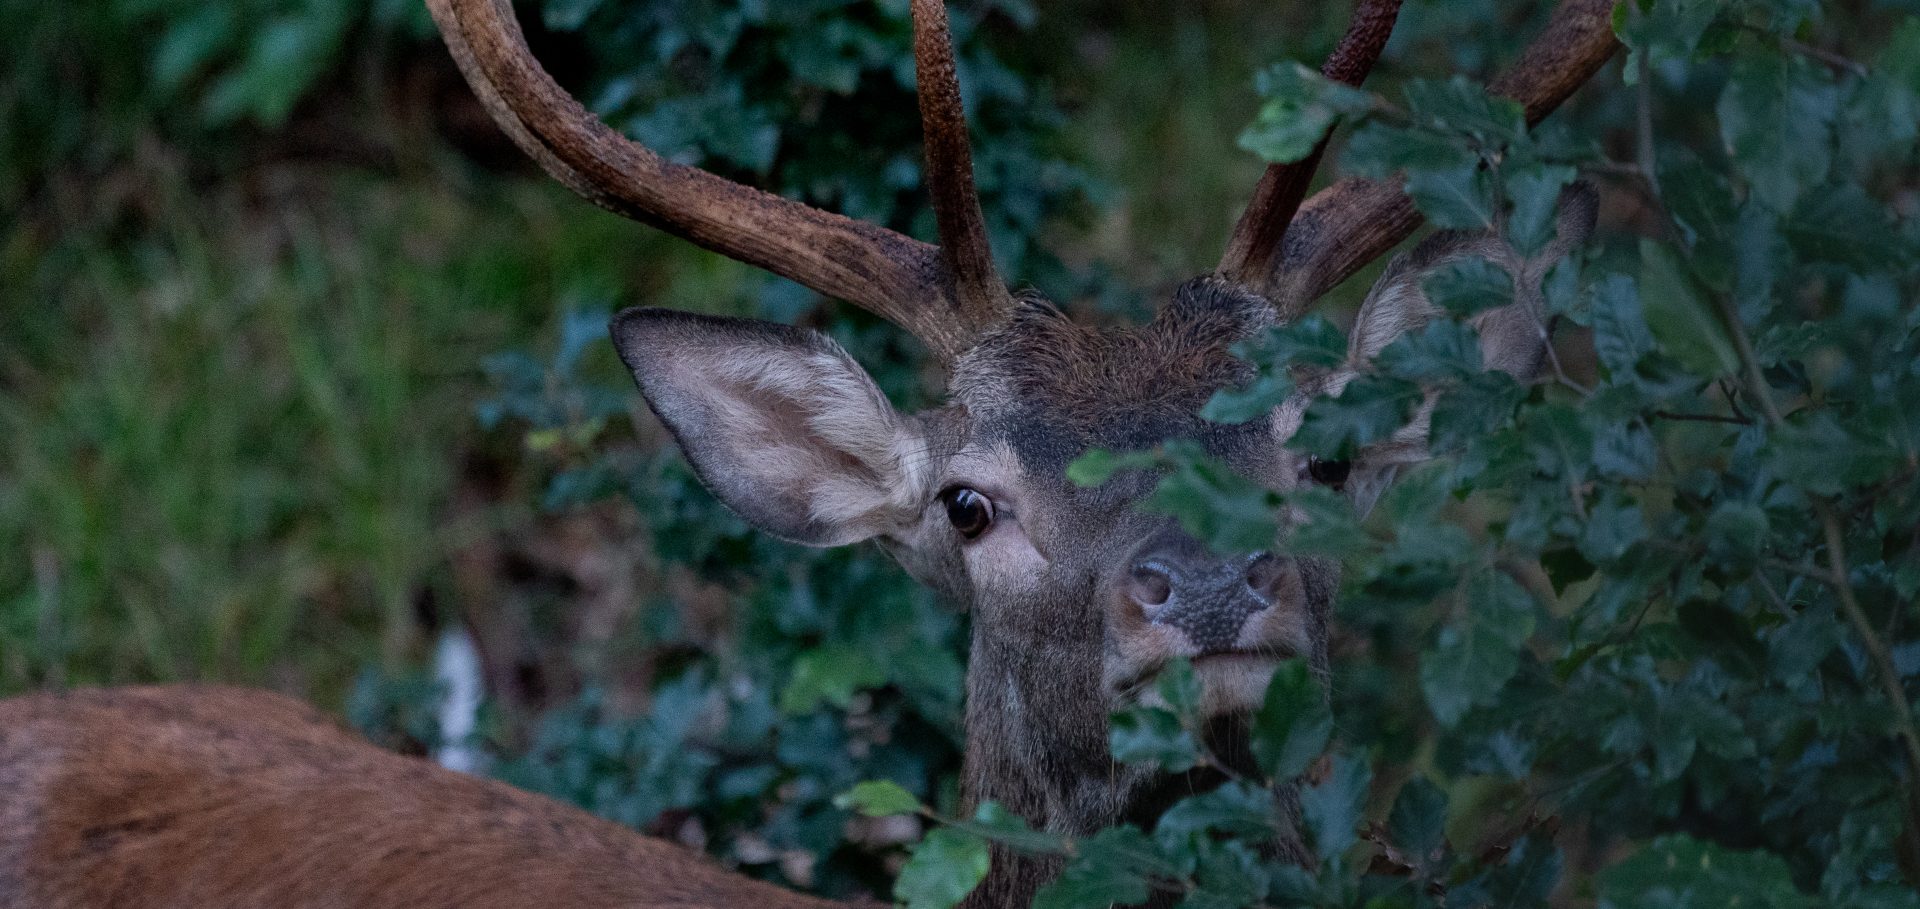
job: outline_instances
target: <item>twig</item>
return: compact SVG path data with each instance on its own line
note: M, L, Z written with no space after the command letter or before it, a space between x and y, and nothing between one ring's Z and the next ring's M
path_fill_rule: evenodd
M1664 212L1665 208L1663 195L1659 182L1653 135L1652 110L1652 94L1650 64L1646 52L1637 54L1636 117L1636 152L1638 167L1656 206ZM1637 4L1628 4L1637 18L1644 16Z
M1894 710L1896 730L1904 748L1908 777L1902 793L1905 806L1906 836L1901 838L1906 855L1902 864L1908 868L1920 868L1920 732L1889 650L1856 598L1850 579L1843 528L1831 502L1822 496L1809 497L1823 529L1827 552L1828 570L1818 575L1810 573L1815 569L1794 567L1795 571L1818 578L1833 588L1869 655L1879 681ZM1783 419L1763 374L1742 321L1728 298L1714 293L1713 299L1731 336L1749 384L1748 392L1755 400L1770 428L1781 426Z
M1678 421L1713 422L1740 425L1753 425L1752 421L1744 417L1707 414L1682 413L1666 411L1654 411L1653 416L1657 418Z
M1867 66L1837 53L1804 43L1790 37L1781 36L1778 41L1783 48L1819 61L1837 69L1863 79L1870 74Z
M1634 163L1617 161L1603 158L1598 160L1585 162L1577 166L1590 172L1639 179L1644 179L1645 175L1641 167Z
M1825 530L1829 564L1836 593L1869 654L1890 704L1894 709L1896 727L1905 747L1909 778L1904 792L1907 812L1907 836L1902 838L1909 853L1906 864L1913 866L1920 858L1915 852L1920 851L1920 732L1891 655L1856 598L1850 581L1841 524L1830 503L1816 497L1812 502Z
M1582 385L1569 377L1564 369L1551 338L1551 329L1539 313L1527 306L1522 306L1532 321L1545 352L1546 358L1552 370L1557 383L1571 390L1584 399L1592 397L1593 389Z
M1777 590L1763 572L1756 571L1753 576L1761 588L1768 596L1782 613L1792 613L1792 607Z
M1796 575L1807 578L1832 586L1836 583L1835 578L1826 570L1810 564L1798 563L1776 558L1763 558L1762 562L1771 567Z
M1735 344L1737 355L1746 374L1748 394L1754 398L1769 427L1781 425L1783 417L1775 404L1756 355L1739 314L1725 295L1716 293L1711 295L1715 305Z

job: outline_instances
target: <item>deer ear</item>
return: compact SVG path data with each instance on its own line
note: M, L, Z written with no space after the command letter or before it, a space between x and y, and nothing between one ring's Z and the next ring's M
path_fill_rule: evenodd
M673 433L701 479L726 505L758 528L792 541L819 546L840 545L876 536L917 514L925 463L924 445L918 433L892 407L868 375L835 342L816 332L755 320L708 317L661 309L637 308L620 312L611 325L614 344L652 409Z
M1480 337L1483 366L1504 371L1524 381L1533 378L1542 366L1547 344L1541 283L1548 269L1586 241L1595 224L1598 200L1590 185L1576 182L1562 191L1553 240L1531 258L1523 258L1502 237L1500 228L1490 233L1440 232L1391 262L1362 305L1351 336L1349 360L1364 364L1405 332L1422 327L1436 312L1421 283L1435 270L1451 262L1474 257L1485 258L1510 274L1516 294L1514 304L1478 313L1470 320Z

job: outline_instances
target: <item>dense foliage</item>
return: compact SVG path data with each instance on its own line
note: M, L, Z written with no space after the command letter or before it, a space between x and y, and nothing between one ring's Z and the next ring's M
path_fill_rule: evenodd
M1402 474L1368 515L1323 487L1266 499L1182 450L1081 461L1084 480L1145 461L1168 472L1150 503L1230 551L1280 528L1293 551L1336 555L1347 565L1331 712L1304 666L1278 675L1252 739L1267 780L1238 781L1179 803L1150 830L1119 827L1075 843L1035 838L987 809L922 847L895 892L917 905L944 905L973 876L982 837L1073 856L1038 904L1061 908L1139 901L1155 888L1186 893L1183 905L1537 905L1552 899L1597 899L1602 906L1910 906L1920 865L1920 740L1909 699L1920 656L1920 428L1910 409L1920 389L1920 310L1914 306L1916 222L1898 215L1913 177L1920 20L1898 19L1873 66L1816 52L1797 39L1823 11L1806 4L1623 4L1616 17L1637 124L1631 161L1613 161L1588 137L1525 130L1519 108L1456 80L1410 80L1394 100L1324 83L1304 68L1281 67L1263 76L1268 105L1242 142L1276 161L1302 157L1333 119L1360 120L1342 160L1349 172L1401 178L1424 215L1440 227L1494 231L1527 255L1551 240L1556 197L1582 169L1626 178L1612 191L1639 195L1635 230L1556 268L1544 284L1550 316L1590 328L1598 374L1582 382L1554 359L1550 380L1530 387L1483 372L1468 315L1514 298L1506 273L1473 259L1430 276L1425 288L1451 315L1392 343L1340 394L1315 400L1291 446L1324 458L1345 458L1402 427L1430 394L1433 462ZM1215 419L1241 421L1282 401L1299 373L1340 363L1347 339L1332 323L1310 316L1245 347L1263 378L1210 404ZM1209 758L1192 733L1192 680L1172 671L1159 684L1166 707L1135 708L1114 717L1115 757L1182 769ZM1317 867L1263 861L1260 845L1288 828L1264 788L1306 772L1301 814ZM867 790L851 798L880 814L903 808ZM1687 104L1692 124L1661 114Z
M1033 831L992 806L960 819L955 782L965 624L873 550L812 552L765 539L718 506L657 436L633 443L635 396L604 348L605 316L641 301L809 323L835 334L906 408L930 398L917 355L888 327L654 237L638 252L605 221L564 222L576 201L438 166L415 179L466 186L459 201L352 183L330 207L273 197L294 214L259 237L231 198L187 221L82 235L69 220L0 243L11 338L0 409L15 483L0 482L0 528L35 554L0 566L0 682L196 677L269 678L298 661L371 662L376 651L339 645L356 633L396 640L350 702L355 719L388 741L433 739L431 685L400 669L417 590L442 589L452 468L425 459L457 432L522 442L539 509L560 516L625 502L655 579L611 654L578 654L586 684L531 727L501 715L488 742L497 775L702 848L749 872L829 894L890 893L916 906L951 905L984 871L986 838L1073 857L1048 906L1103 906L1171 889L1192 905L1910 906L1920 869L1920 746L1908 700L1920 665L1920 440L1914 148L1920 112L1920 31L1910 2L1629 0L1617 25L1631 52L1539 131L1450 72L1486 75L1539 23L1547 4L1410 0L1388 61L1364 93L1328 86L1288 63L1258 74L1265 105L1239 140L1254 155L1286 160L1338 122L1337 170L1399 177L1435 225L1497 231L1522 250L1549 240L1559 188L1581 175L1606 199L1603 235L1546 282L1560 356L1537 386L1479 373L1471 329L1450 318L1396 343L1338 397L1316 401L1295 447L1339 457L1393 431L1432 393L1434 463L1406 471L1366 514L1324 490L1273 498L1179 448L1083 462L1079 475L1142 465L1167 472L1154 502L1221 547L1244 547L1284 527L1290 544L1346 563L1330 689L1296 666L1276 677L1255 748L1271 781L1305 774L1304 826L1323 861L1305 869L1262 857L1279 824L1253 778L1187 800L1149 829L1118 828L1076 842ZM561 78L613 123L681 159L926 237L904 3L549 0L522 12ZM172 213L339 88L437 50L414 3L20 3L5 7L31 60L0 92L0 207L45 203L58 185L141 185L181 157L198 180L147 208ZM1053 90L1107 39L1193 61L1185 32L1107 35L1109 7L955 4L989 223L1006 271L1069 303L1136 295L1044 253L1041 240L1106 197L1073 162L1075 147L1153 137L1074 134ZM1346 350L1338 311L1286 327L1244 350L1262 379L1215 400L1212 418L1244 421ZM1192 677L1176 666L1159 681L1162 703L1115 717L1116 757L1180 767L1210 760L1191 728ZM1428 290L1460 318L1511 297L1500 273L1470 264L1436 277ZM1231 123L1159 118L1186 170L1206 169L1251 111ZM506 342L471 424L433 377ZM1120 62L1081 95L1140 93L1185 74ZM1344 2L1294 20L1302 60L1326 49ZM736 616L717 632L685 605L717 588ZM78 337L45 322L53 300L105 327ZM328 579L326 560L376 565L366 588ZM521 343L546 307L565 310L547 344ZM1141 223L1135 252L1162 256L1158 223ZM1230 4L1206 25L1231 30L1256 4ZM203 401L239 397L256 411L242 420ZM1158 173L1179 195L1208 176ZM1177 251L1197 272L1215 249Z

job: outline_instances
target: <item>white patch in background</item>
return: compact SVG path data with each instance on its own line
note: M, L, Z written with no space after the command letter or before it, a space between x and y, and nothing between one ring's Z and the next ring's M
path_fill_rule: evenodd
M477 773L481 768L482 756L472 743L484 690L478 651L471 637L462 626L443 633L436 644L433 661L435 681L443 694L437 713L441 744L433 758L443 767L465 773Z

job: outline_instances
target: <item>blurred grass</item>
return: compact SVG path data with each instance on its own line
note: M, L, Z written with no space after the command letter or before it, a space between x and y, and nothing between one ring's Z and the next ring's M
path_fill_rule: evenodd
M194 678L266 682L293 691L338 693L356 668L373 659L391 666L411 654L415 598L440 580L449 552L477 530L445 523L463 457L480 443L471 413L487 355L539 331L571 288L635 283L620 272L660 242L543 184L513 179L469 187L458 170L406 180L331 172L320 194L296 180L267 205L227 186L203 197L182 185L156 185L151 205L166 217L129 229L20 226L0 246L0 317L9 327L0 355L0 595L0 692L51 684Z

